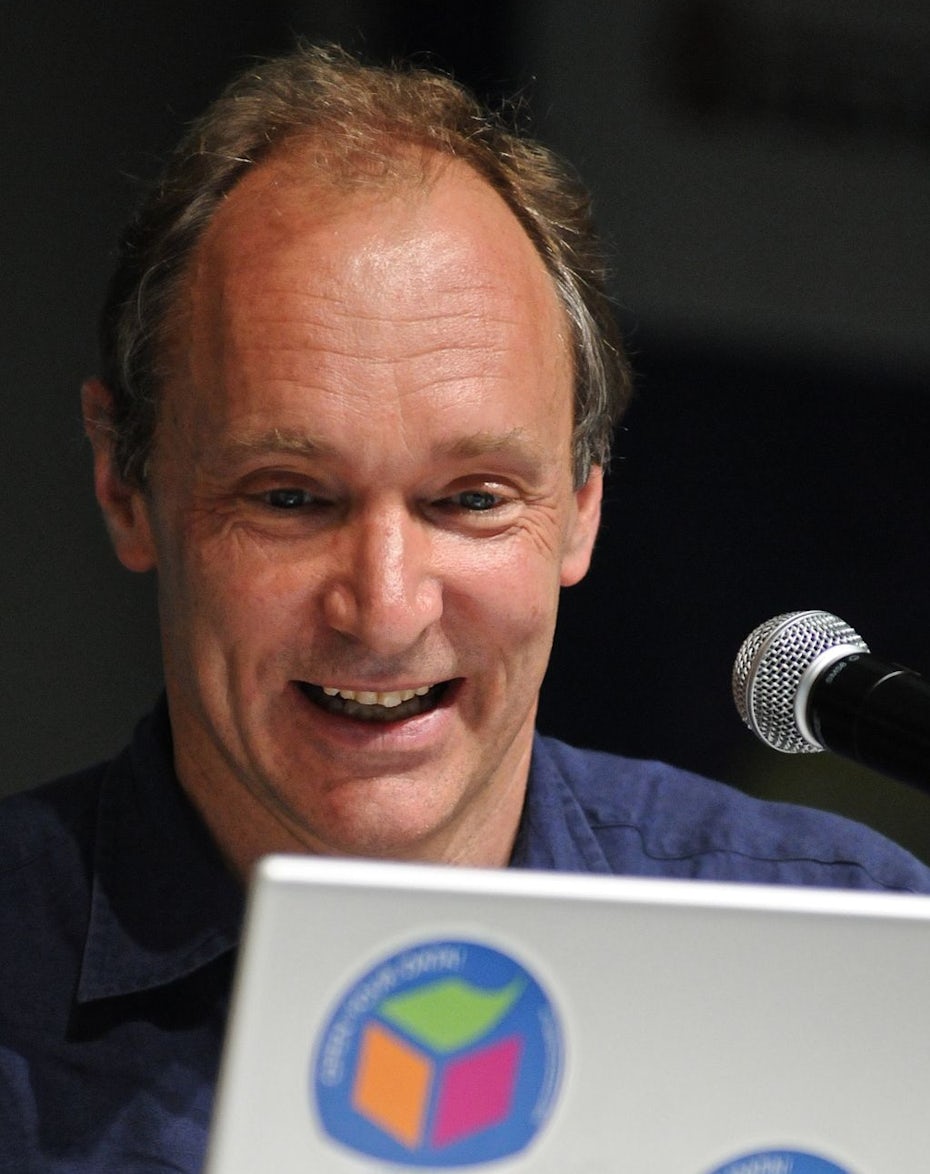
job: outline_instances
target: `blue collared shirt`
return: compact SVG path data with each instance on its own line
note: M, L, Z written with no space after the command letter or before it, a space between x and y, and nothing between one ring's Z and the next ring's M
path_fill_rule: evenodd
M202 1166L243 906L243 893L175 779L168 717L163 704L139 726L131 746L112 762L5 801L0 807L0 1166L1 1174L139 1174L158 1171L198 1172ZM515 867L930 891L930 871L881 837L844 820L789 806L763 803L672 768L579 751L537 736L525 809L511 863Z

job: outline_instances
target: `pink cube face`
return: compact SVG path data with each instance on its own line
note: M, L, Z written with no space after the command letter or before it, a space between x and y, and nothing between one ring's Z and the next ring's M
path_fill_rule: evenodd
M442 1077L433 1129L432 1143L438 1147L447 1145L479 1132L505 1120L510 1112L521 1053L520 1037L509 1037L490 1047L478 1050L448 1063Z

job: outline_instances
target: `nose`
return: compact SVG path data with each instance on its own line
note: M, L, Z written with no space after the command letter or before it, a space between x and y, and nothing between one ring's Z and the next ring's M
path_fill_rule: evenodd
M431 561L431 540L421 520L412 515L404 506L366 511L344 523L336 546L333 571L324 591L323 606L327 625L379 656L390 656L408 651L442 614L442 590Z

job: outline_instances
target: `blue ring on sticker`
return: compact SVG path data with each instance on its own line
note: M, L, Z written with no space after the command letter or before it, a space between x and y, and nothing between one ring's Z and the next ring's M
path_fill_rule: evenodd
M453 1168L488 1163L524 1151L550 1118L561 1088L564 1057L563 1033L553 1003L535 977L518 961L502 951L472 940L427 940L385 957L354 982L331 1012L316 1045L311 1067L311 1096L322 1129L329 1138L356 1153L409 1167Z

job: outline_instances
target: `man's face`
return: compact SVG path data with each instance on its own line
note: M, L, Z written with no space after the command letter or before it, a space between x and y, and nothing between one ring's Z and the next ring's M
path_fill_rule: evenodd
M543 264L502 200L464 165L453 163L422 187L334 194L308 185L287 158L259 167L237 187L211 223L194 256L169 347L171 370L162 401L147 493L132 493L132 522L112 529L126 565L157 568L166 676L179 777L234 862L243 867L262 851L287 850L501 864L507 859L522 804L538 694L553 636L559 589L585 574L598 522L600 471L577 493L571 483L572 381L568 327Z

